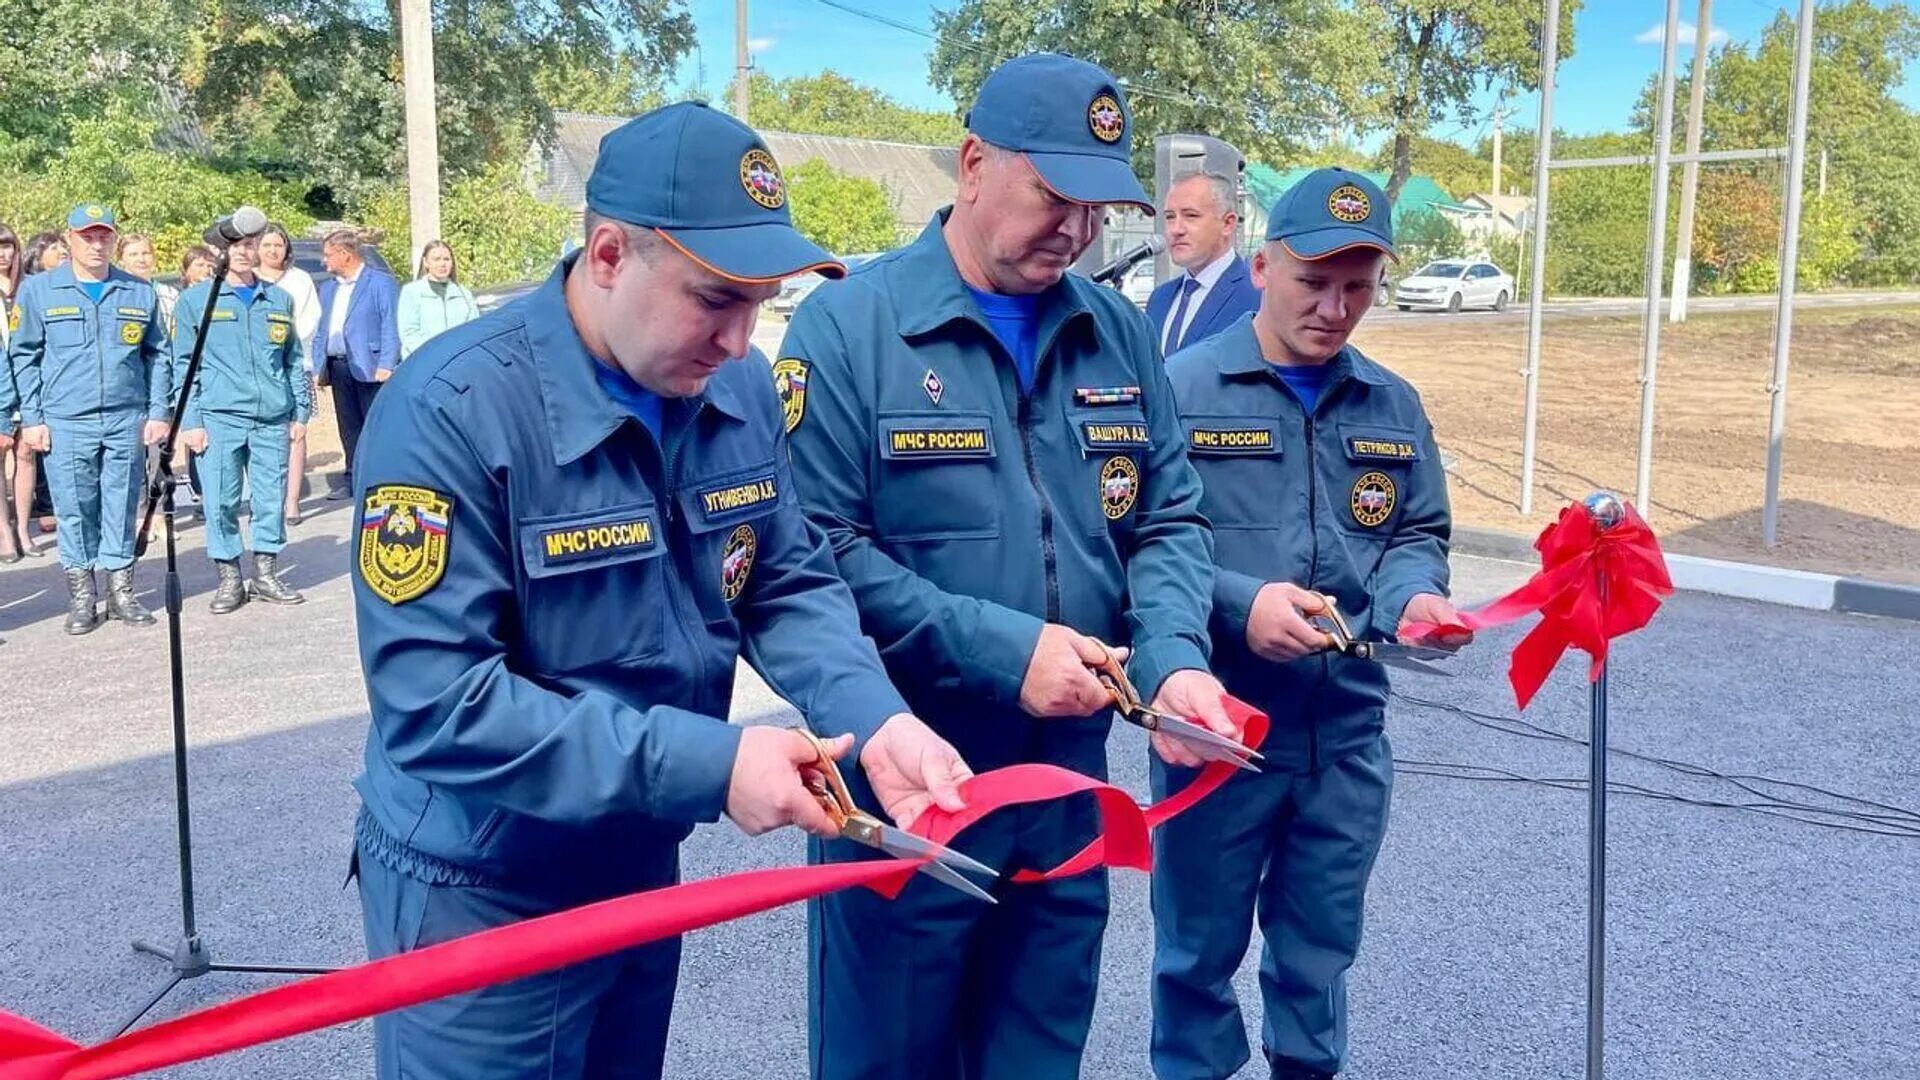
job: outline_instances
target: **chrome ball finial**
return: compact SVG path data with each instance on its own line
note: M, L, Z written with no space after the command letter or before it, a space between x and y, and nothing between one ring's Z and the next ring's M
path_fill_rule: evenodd
M1626 512L1624 506L1618 497L1611 492L1600 491L1587 496L1583 501L1584 508L1599 530L1604 531L1611 529L1625 520Z

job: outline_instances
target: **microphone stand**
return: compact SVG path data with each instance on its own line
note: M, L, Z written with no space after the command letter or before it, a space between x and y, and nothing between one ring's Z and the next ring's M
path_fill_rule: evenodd
M224 246L219 247L208 298L200 317L199 328L156 465L149 471L147 501L135 548L136 559L145 555L155 508L163 507L167 527L165 593L169 643L175 795L182 924L181 935L170 948L140 939L132 943L134 951L164 959L171 969L167 977L115 1030L115 1036L127 1032L181 982L215 972L259 974L316 975L337 970L331 967L280 963L217 963L197 929L188 779L182 632L183 592L179 575L175 530L175 491L178 481L172 469L172 457L181 422L195 384L215 306L228 273L229 253Z

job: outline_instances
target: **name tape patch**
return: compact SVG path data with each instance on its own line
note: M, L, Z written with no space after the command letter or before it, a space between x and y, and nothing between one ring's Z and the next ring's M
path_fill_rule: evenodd
M1265 427L1232 428L1226 427L1193 428L1189 433L1190 449L1205 453L1271 453L1275 448L1276 442L1273 430Z
M1088 449L1136 449L1149 447L1151 443L1148 426L1144 423L1129 422L1121 423L1110 423L1095 421L1083 421L1081 425L1082 434Z
M655 526L651 515L637 515L629 519L583 525L551 527L538 532L538 550L543 566L554 567L604 555L649 550L656 544Z
M698 496L701 509L709 521L741 514L777 501L779 494L775 478L772 473L743 482L699 491Z
M986 457L992 454L990 431L984 427L946 428L941 429L902 427L887 432L887 448L893 457L922 457L945 456Z
M1410 440L1392 436L1354 435L1347 438L1347 453L1351 460L1418 461L1421 456L1418 444Z

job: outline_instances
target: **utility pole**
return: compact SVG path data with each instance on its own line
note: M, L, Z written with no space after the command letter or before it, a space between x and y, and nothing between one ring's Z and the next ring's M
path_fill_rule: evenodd
M415 267L427 243L441 237L441 222L433 44L430 0L400 0L400 21L412 263Z
M1700 164L1690 156L1685 165L1678 221L1669 320L1679 324L1686 320L1690 278L1692 239ZM1702 141L1703 108L1708 66L1712 0L1700 0L1696 33L1695 53L1691 79L1686 144L1686 154L1697 155Z
M1492 182L1491 193L1496 196L1502 195L1502 146L1503 124L1506 114L1501 103L1496 103L1492 117Z
M748 0L735 0L736 31L735 38L736 64L736 77L734 89L734 110L736 118L744 124L748 123L750 62L748 46L747 12Z
M1820 154L1818 182L1818 194L1823 200L1827 193L1828 167L1828 151L1827 147L1822 147Z

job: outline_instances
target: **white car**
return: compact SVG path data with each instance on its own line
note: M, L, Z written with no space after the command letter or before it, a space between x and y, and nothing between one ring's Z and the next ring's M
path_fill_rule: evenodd
M1154 276L1154 261L1146 260L1132 269L1123 280L1121 292L1137 306L1144 309L1156 283Z
M1502 312L1515 295L1515 279L1489 262L1470 260L1439 260L1430 263L1400 281L1394 292L1393 301L1401 311L1417 309L1457 312L1467 308L1483 308Z
M816 273L809 272L784 279L779 290L768 306L775 315L790 319L801 302L826 279ZM840 260L849 270L868 260L877 257L878 253L864 253L846 256Z

